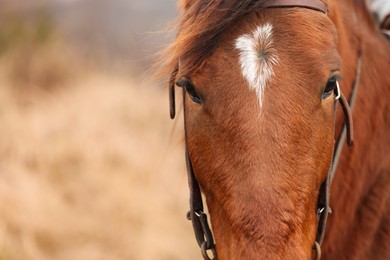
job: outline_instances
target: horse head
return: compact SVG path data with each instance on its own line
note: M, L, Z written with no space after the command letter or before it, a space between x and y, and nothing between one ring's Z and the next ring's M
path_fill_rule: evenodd
M171 64L173 71L171 78L171 116L174 117L174 83L183 89L185 128L187 159L190 179L199 184L206 198L214 233L218 255L222 259L309 259L317 253L313 251L313 245L318 245L318 205L321 192L328 179L334 152L336 100L340 98L341 61L335 25L328 16L326 4L318 0L290 0L256 1L247 0L243 1L181 1L182 14L177 39L172 47ZM190 217L195 218L202 214L193 211ZM203 233L198 240L202 245Z

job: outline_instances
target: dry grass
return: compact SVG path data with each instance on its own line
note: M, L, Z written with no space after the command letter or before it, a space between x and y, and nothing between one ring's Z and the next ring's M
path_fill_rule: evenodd
M24 92L19 88L16 92L7 74L2 73L0 80L0 259L195 259L199 257L190 225L185 219L188 196L180 129L172 135L173 123L169 121L167 95L159 87L134 81L115 78L90 73L83 78L72 79L66 87L52 91L44 89Z
M93 62L72 49L57 33L50 17L40 14L29 20L19 14L0 18L0 260L67 259L71 260L122 259L198 259L199 255L189 222L185 218L188 200L188 193L180 126L173 132L174 123L169 120L168 99L165 89L151 82L109 75L92 66Z

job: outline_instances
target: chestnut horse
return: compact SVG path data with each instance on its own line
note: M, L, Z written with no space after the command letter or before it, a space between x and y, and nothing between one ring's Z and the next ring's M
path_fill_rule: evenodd
M174 101L174 83L183 88L186 153L191 193L191 210L189 216L192 221L197 239L205 260L216 256L220 259L319 259L321 250L323 259L390 259L390 44L379 32L363 0L181 0L177 39L168 50L163 62L165 72L170 72L171 117L175 116ZM352 136L350 104L355 131L353 147L343 146L343 127L346 122L348 134ZM209 229L199 190L205 194L213 231ZM338 99L343 106L344 115L335 111ZM329 218L324 237L326 218L331 208L333 213ZM347 98L340 97L340 88ZM328 202L331 181L330 205Z

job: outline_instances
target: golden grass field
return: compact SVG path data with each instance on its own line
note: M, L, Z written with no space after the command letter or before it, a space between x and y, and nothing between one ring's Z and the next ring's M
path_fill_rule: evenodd
M182 139L181 117L175 122L169 119L167 90L162 85L142 77L134 78L114 75L90 68L68 53L64 45L55 41L42 47L31 50L23 46L0 56L0 260L55 259L73 260L78 259L198 259L200 255L192 232L191 225L185 218L188 202L188 193Z

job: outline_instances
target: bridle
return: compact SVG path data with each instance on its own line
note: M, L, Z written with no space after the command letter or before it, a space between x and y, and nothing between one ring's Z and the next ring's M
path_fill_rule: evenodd
M320 187L317 205L317 229L316 238L313 246L314 254L314 259L319 260L321 257L321 245L324 239L325 231L328 215L332 212L329 205L330 191L331 184L334 177L344 144L346 139L349 146L353 145L353 128L352 113L355 103L358 91L361 71L362 59L359 53L355 78L349 103L341 91L338 82L335 89L334 115L334 127L336 124L336 116L337 104L340 103L345 117L345 122L341 134L334 147L332 162L326 178ZM186 119L186 104L185 100L186 90L182 87L185 141L185 152L188 180L190 195L190 209L187 215L187 219L191 220L196 239L201 251L202 255L205 260L217 259L217 254L211 229L208 223L207 216L204 210L200 187L194 172L188 149ZM328 12L327 6L321 0L269 0L262 5L262 8L288 8L297 7L310 9L327 14ZM170 115L173 120L176 114L175 101L175 82L177 74L179 70L179 64L170 75L169 85ZM208 252L212 254L211 258Z

